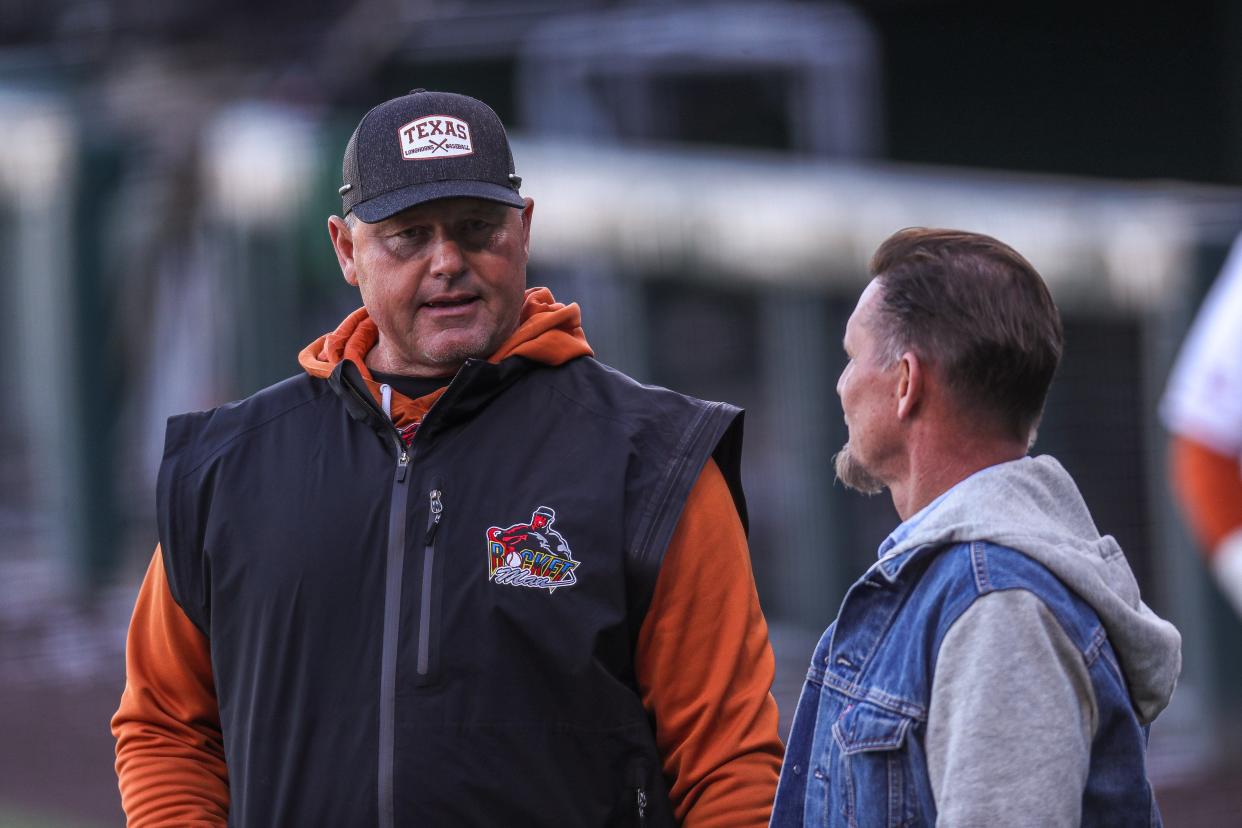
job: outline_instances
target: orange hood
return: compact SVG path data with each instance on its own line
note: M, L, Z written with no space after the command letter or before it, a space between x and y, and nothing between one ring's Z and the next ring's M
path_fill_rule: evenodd
M557 302L547 287L527 288L518 327L487 361L495 363L512 356L520 356L548 365L560 365L576 357L594 355L582 331L580 308L575 302L567 305ZM373 378L365 361L366 355L379 339L378 329L364 307L353 312L332 332L319 337L300 352L299 363L309 375L326 379L341 360L348 359L356 364L376 401L380 400L380 385ZM443 392L442 388L414 401L393 390L391 406L394 423L399 429L420 420Z

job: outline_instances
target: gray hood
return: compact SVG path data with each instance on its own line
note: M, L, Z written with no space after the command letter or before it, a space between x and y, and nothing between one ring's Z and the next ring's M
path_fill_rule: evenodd
M1094 609L1103 624L1126 677L1132 702L1142 722L1149 723L1168 703L1181 670L1181 636L1171 623L1157 616L1141 601L1137 582L1115 538L1100 535L1074 481L1054 458L1044 456L1023 458L984 469L958 484L924 514L913 517L911 532L883 555L887 559L920 546L984 540L1013 549L1040 563Z

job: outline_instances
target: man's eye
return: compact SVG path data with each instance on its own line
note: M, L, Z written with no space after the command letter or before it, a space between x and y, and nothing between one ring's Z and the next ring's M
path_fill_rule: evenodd
M479 234L489 232L493 226L492 222L482 219L474 219L467 222L466 228L470 233Z

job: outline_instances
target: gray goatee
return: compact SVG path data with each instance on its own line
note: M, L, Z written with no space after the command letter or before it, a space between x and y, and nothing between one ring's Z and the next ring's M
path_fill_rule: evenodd
M874 495L883 491L885 487L884 483L875 477L861 464L851 451L848 441L834 457L833 462L836 476L846 487L867 495Z

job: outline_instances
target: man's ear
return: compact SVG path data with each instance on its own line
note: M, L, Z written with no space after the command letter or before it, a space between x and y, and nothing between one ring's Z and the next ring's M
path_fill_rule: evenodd
M333 215L328 218L328 231L345 281L355 288L358 284L354 263L354 246L351 229L348 224L343 218Z
M529 248L531 225L533 216L534 202L532 198L524 198L525 204L521 211L521 220L523 228L523 250L525 254L529 255Z
M925 393L926 369L919 358L915 353L907 351L900 357L898 365L897 394L897 414L899 419L904 420L910 418L916 411Z

